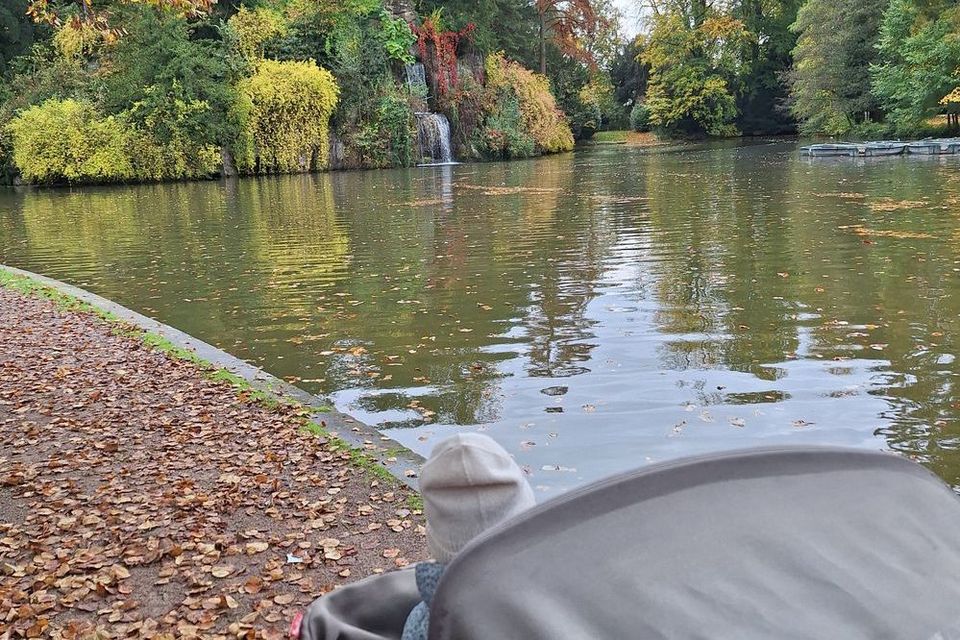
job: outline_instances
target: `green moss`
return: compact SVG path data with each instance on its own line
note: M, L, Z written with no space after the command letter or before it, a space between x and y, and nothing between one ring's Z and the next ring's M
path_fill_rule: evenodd
M120 319L116 315L98 308L33 279L0 268L0 286L28 295L36 296L52 301L59 309L93 314L110 323L119 323Z
M423 500L422 496L418 493L411 493L407 498L406 503L409 508L413 511L422 512L424 508Z
M202 359L191 351L178 346L174 344L168 339L160 335L144 331L141 331L139 337L143 343L149 347L173 357L177 359L189 361L203 368L210 367L210 363Z
M353 447L341 438L333 435L321 425L305 419L304 424L304 430L312 434L327 439L328 447L332 450L349 454L351 462L354 466L361 468L378 478L396 486L400 485L399 480L375 457L361 449Z

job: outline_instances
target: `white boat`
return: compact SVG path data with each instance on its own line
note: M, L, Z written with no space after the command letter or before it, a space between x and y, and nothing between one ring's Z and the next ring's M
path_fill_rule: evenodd
M954 138L948 139L929 139L908 143L907 147L908 153L916 155L950 155L960 153L960 139Z
M854 157L858 155L858 149L857 145L848 143L838 143L834 144L815 144L801 148L801 154L813 157Z
M867 157L878 157L895 156L904 154L908 144L903 142L882 141L878 142L871 142L858 146L858 154Z

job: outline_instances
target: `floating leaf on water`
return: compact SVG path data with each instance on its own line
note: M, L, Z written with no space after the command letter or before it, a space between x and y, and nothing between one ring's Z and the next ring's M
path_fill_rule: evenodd
M907 209L913 209L928 206L928 203L923 201L908 201L910 200L897 201L887 198L880 201L868 203L871 210L875 212L883 212Z

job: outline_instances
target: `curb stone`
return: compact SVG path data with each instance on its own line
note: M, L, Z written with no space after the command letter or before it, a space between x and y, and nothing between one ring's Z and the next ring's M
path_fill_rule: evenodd
M246 381L252 388L280 399L292 400L315 411L308 421L376 460L392 475L408 487L418 491L417 477L424 458L376 429L344 413L328 410L329 404L322 399L218 348L170 326L136 312L108 299L75 286L32 272L1 264L0 269L15 275L32 280L114 315L122 321L135 326L146 332L160 336L179 348L189 351L213 367L224 369Z

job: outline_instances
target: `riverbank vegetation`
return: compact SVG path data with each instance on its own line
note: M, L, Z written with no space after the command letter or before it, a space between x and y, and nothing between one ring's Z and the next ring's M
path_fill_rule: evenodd
M11 0L0 13L6 27L0 34L0 151L7 179L41 183L139 181L344 168L405 166L432 161L514 158L563 151L603 130L656 131L662 138L793 133L840 135L906 136L956 132L960 110L960 10L952 0L636 0L644 16L641 34L624 42L621 15L610 0L228 0Z

